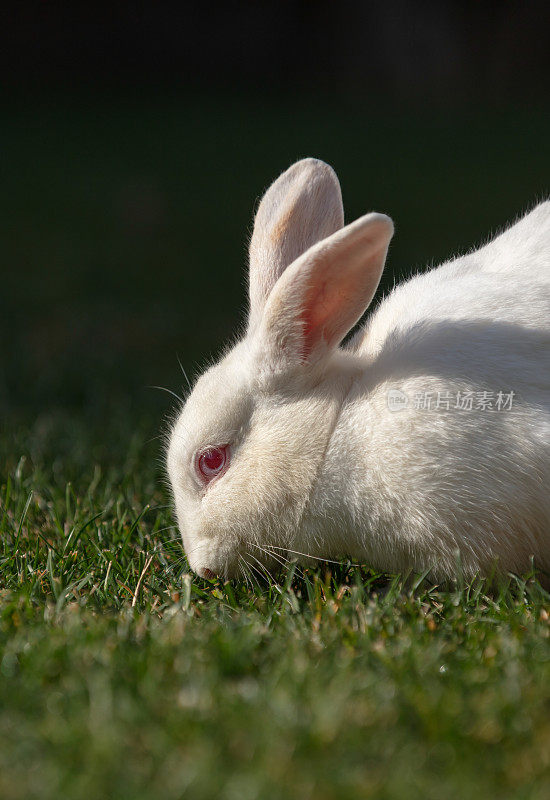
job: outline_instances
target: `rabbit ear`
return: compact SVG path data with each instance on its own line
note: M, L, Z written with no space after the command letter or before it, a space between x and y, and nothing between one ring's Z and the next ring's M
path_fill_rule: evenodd
M309 158L297 162L284 172L270 187L261 201L256 214L250 246L249 257L250 331L258 324L268 297L273 287L284 270L310 247L341 228L344 222L341 192L337 176L329 165L317 159Z
M267 350L269 363L274 366L273 359L283 365L293 362L314 361L339 345L346 334L359 319L372 300L382 273L389 244L394 230L392 220L383 214L371 213L362 217L312 247L295 261L282 275L269 296L258 334L262 350Z

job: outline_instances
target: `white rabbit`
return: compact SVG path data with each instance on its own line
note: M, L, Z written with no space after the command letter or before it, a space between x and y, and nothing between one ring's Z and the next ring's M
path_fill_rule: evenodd
M542 204L483 248L413 278L390 292L347 346L340 343L369 305L378 286L394 225L388 217L373 212L344 227L339 183L333 170L320 160L306 159L291 166L269 189L258 207L250 248L250 311L246 335L198 380L171 432L167 463L179 524L191 567L201 575L230 577L271 569L295 554L330 559L347 556L384 571L431 570L435 579L492 571L526 571L533 560L543 570L550 570L550 202Z

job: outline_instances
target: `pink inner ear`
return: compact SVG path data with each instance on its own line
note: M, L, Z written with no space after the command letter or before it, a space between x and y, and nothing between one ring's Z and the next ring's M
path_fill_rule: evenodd
M302 356L303 360L307 360L311 353L324 337L323 332L324 324L331 313L330 309L331 305L329 299L330 292L326 278L310 288L306 296L303 310L301 315L303 336Z
M371 301L379 282L393 228L389 218L374 214L368 214L312 248L287 268L272 291L266 307L265 323L271 331L277 346L287 351L287 355L305 361L315 353L319 356L338 345L359 319Z
M309 290L304 308L301 315L303 340L302 349L302 358L305 362L309 357L317 342L319 342L323 332L319 332L319 324L317 310L315 306L317 294L321 299L326 290L326 280L319 286L314 286Z
M364 311L366 295L374 294L379 276L374 277L364 264L360 263L357 267L346 272L339 270L336 276L317 277L316 283L307 291L301 316L303 327L303 359L307 359L315 348L324 341L330 347L337 346Z

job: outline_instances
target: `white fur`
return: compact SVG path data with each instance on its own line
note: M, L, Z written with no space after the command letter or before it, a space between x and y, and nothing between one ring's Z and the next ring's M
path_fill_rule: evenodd
M386 297L347 347L340 342L370 302L380 277L393 227L388 217L371 213L344 228L339 186L332 169L322 162L309 159L294 165L276 181L260 203L251 244L249 328L243 340L199 379L172 431L167 466L185 547L193 569L231 576L242 572L243 559L252 567L272 567L289 553L297 552L327 559L347 555L374 567L390 571L432 568L436 578L490 571L525 571L533 556L538 567L550 571L550 203L543 203L483 248L408 280ZM410 397L440 392L514 392L512 410L486 411L405 409L391 412L387 404L388 390L400 390ZM229 469L205 489L195 474L195 453L202 448L224 444L232 449Z

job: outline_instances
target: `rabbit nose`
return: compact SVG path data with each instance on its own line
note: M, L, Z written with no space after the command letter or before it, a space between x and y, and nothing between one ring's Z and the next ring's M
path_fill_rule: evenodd
M198 568L197 572L199 576L208 579L214 579L218 576L208 568Z

